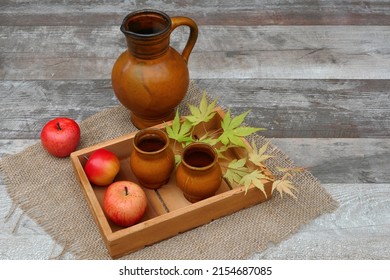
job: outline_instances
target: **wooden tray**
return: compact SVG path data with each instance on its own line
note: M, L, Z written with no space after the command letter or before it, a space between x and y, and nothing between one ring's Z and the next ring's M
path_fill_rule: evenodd
M243 186L231 186L223 179L220 188L214 196L196 203L190 203L184 197L180 189L176 185L174 171L168 184L156 190L144 189L148 199L148 206L145 214L139 223L130 227L124 228L118 226L109 221L103 212L102 203L104 193L107 187L101 187L93 185L88 180L83 168L86 162L85 156L89 156L94 151L100 148L105 148L115 153L120 160L121 168L115 180L129 180L138 183L130 168L129 159L132 148L132 142L136 132L77 151L71 154L71 160L77 177L109 253L111 257L116 258L176 235L237 211L265 201L272 197L271 188L272 182L265 182L267 197L257 188L251 186L246 195ZM217 113L211 121L205 124L207 131L220 129L220 122L224 115L223 109L217 108ZM230 160L241 157L242 153L238 149L233 151L227 156ZM164 130L165 126L170 125L171 121L155 127ZM199 138L204 128L194 129ZM181 145L176 144L175 149Z

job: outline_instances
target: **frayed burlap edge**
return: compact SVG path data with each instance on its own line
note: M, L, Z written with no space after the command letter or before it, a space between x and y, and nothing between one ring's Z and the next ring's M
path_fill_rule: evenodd
M221 218L210 223L165 240L123 257L123 259L247 259L251 254L265 250L270 242L279 243L295 232L303 225L322 214L334 211L339 206L322 187L319 181L309 172L305 171L295 177L294 183L298 190L298 200L287 197L282 198L277 194L269 201ZM64 247L64 252L70 252L78 259L110 259L104 244L77 181L69 158L59 159L48 155L42 148L41 144L37 143L14 155L3 158L0 162L0 169L9 194L13 201L17 205L31 218L35 221L57 242ZM120 105L92 116L80 123L82 133L80 149L137 130L131 123L128 111ZM271 142L266 153L274 156L266 162L268 167L277 175L276 166L293 167L293 162ZM201 92L194 83L191 83L186 97L178 109L183 116L188 113L187 103L198 104L201 97ZM256 134L249 141L254 140L259 147L270 140Z

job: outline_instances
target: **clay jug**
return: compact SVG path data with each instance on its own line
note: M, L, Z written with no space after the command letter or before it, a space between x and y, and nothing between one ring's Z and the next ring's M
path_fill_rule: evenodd
M182 101L188 89L189 83L189 72L187 64L190 54L196 42L198 35L197 25L192 19L185 17L170 17L161 11L151 10L141 10L129 14L125 17L120 29L126 37L127 49L117 58L112 70L112 85L115 95L124 106L131 111L131 121L139 129L149 127L173 119L175 107ZM180 25L188 26L190 30L189 38L181 54L170 46L170 36L172 31Z
M182 191L186 199L192 203L197 202L206 198L213 196L220 187L222 179L222 173L221 168L218 162L218 157L214 148L208 144L197 142L189 145L185 148L182 155L182 159L176 171L176 184Z
M130 166L134 175L138 180L140 184L147 188L156 189L167 183L175 166L174 154L169 144L169 138L166 133L158 129L152 128L147 128L139 131L135 136L133 142L133 149L130 156Z

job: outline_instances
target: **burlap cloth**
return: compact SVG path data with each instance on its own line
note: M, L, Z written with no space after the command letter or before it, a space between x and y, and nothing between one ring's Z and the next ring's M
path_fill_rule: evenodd
M338 205L310 173L306 171L296 177L294 182L299 191L297 200L277 194L269 201L216 220L210 223L165 240L123 257L123 259L246 259L254 253L263 251L270 242L278 243L296 231L304 224L324 213L333 211ZM14 155L3 158L0 162L0 168L10 197L26 214L34 220L57 242L64 247L64 252L70 252L78 259L110 259L75 175L69 158L60 159L51 156L43 150L41 144L37 143ZM82 131L80 149L102 141L111 139L136 130L131 123L128 111L122 105L105 110L83 121L80 125ZM271 143L268 153L276 156L268 160L269 169L274 170L274 166L294 166L284 153ZM187 103L198 104L202 94L195 84L191 83L186 99L179 108L182 114L187 114ZM254 136L259 148L267 140L260 136Z

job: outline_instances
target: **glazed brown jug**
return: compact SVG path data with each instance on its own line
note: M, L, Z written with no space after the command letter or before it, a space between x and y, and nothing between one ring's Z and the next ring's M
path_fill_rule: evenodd
M187 146L184 150L182 155L182 159L176 171L176 184L182 191L185 198L192 203L197 202L206 198L213 196L220 187L222 179L222 171L218 161L218 157L214 148L208 144L204 143L196 142Z
M129 14L125 17L120 29L126 37L127 49L117 58L112 70L112 87L117 98L125 107L131 111L131 121L139 129L149 127L173 119L175 107L182 101L188 89L189 83L189 72L187 64L191 52L196 42L198 35L197 25L192 19L185 17L170 17L163 12L154 10L141 10ZM170 46L170 36L172 31L180 25L188 26L190 30L189 38L181 54Z
M156 189L167 183L175 166L174 154L169 145L169 138L167 134L159 129L151 128L147 128L139 131L135 136L133 142L133 149L130 156L130 166L134 175L142 186L151 189Z

